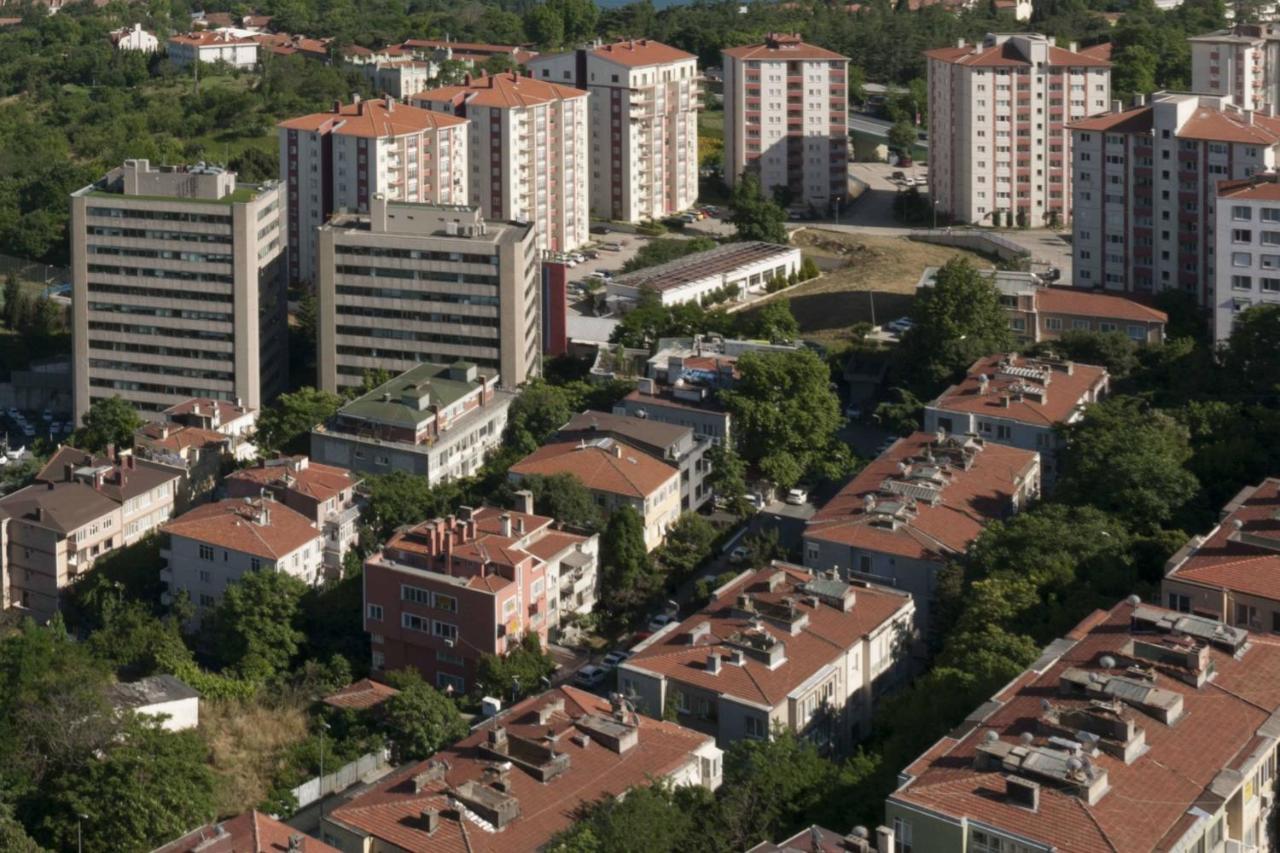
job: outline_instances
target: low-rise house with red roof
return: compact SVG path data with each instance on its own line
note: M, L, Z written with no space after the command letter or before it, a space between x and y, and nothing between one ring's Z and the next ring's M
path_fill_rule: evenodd
M1195 536L1167 562L1162 587L1164 602L1169 608L1210 618L1257 633L1280 633L1280 478L1269 477L1256 486L1245 487L1224 507L1219 523L1206 534Z
M320 833L327 842L345 853L399 850L439 853L530 853L543 849L554 835L569 828L582 809L608 796L622 797L633 788L664 782L718 789L722 778L722 752L709 736L674 723L639 715L624 702L607 700L571 687L562 687L525 700L474 728L467 737L427 760L403 767L323 815Z
M434 39L409 39L402 43L401 48L411 52L418 57L436 62L453 61L465 63L478 68L485 65L494 57L503 57L509 60L514 67L524 65L537 56L537 52L523 46L462 42Z
M1216 272L1212 297L1212 315L1214 338L1220 343L1230 337L1236 317L1240 312L1257 305L1280 305L1280 186L1275 172L1266 172L1238 181L1219 182L1214 210L1218 210L1214 253Z
M182 512L212 495L221 477L224 460L229 460L232 440L223 434L198 427L191 427L172 422L150 422L134 432L134 452L140 458L171 466L183 470L183 478L178 490L177 511Z
M404 52L404 55L392 55L386 58L370 58L365 62L353 63L369 81L376 91L399 100L405 100L413 95L426 90L439 71L438 65L430 61L415 59L412 53ZM388 52L402 49L389 48Z
M1217 621L1141 603L1135 596L1106 611L1095 611L1065 636L1051 643L1031 666L900 772L898 788L886 799L886 822L898 850L1024 851L1031 853L1148 853L1152 851L1238 851L1271 849L1280 703L1280 645Z
M808 521L803 537L804 565L814 571L836 571L839 576L877 582L912 594L918 628L927 629L939 571L951 560L961 557L989 522L1002 520L1027 507L1040 495L1040 460L1037 452L1004 446L972 435L949 435L918 432L899 440L865 467Z
M387 700L398 694L399 690L382 683L366 678L354 682L323 698L322 702L330 707L345 710L377 712Z
M1112 112L1072 123L1074 164L1073 275L1075 285L1154 294L1171 288L1193 294L1202 306L1209 307L1217 289L1218 253L1225 251L1227 263L1253 264L1234 254L1268 251L1247 225L1224 246L1216 246L1218 222L1215 204L1220 181L1238 181L1275 168L1280 161L1280 118L1235 107L1227 96L1159 92L1123 110L1117 101ZM1230 217L1231 205L1221 209Z
M618 670L619 691L648 713L659 717L674 707L682 724L715 736L721 748L745 738L766 739L778 727L809 739L824 751L843 752L868 731L875 701L907 672L914 635L914 602L905 592L859 581L845 582L831 573L819 573L776 561L768 568L744 573L715 591L712 603L680 623L673 623L640 644Z
M964 379L948 388L924 408L924 427L926 431L977 435L987 441L1038 452L1041 458L1041 475L1047 487L1056 477L1056 455L1063 441L1057 427L1079 421L1088 405L1099 401L1109 391L1109 374L1104 367L1050 358L1037 358L1010 353L986 356L970 366Z
M207 63L223 62L235 68L254 68L258 62L259 43L252 37L247 35L242 36L223 30L202 30L172 36L168 39L167 50L170 61L179 68L186 68L196 62Z
M311 461L307 456L301 455L261 461L256 466L235 471L224 480L224 490L228 498L253 498L268 492L277 501L309 518L324 534L324 567L329 576L340 576L344 556L358 541L358 524L360 512L356 491L362 480L346 469Z
M531 222L539 249L563 253L588 241L589 218L588 187L593 156L588 141L588 91L519 75L515 71L492 75L466 76L463 83L424 91L410 98L413 105L471 120L467 158L485 167L470 173L469 200L490 220Z
M254 810L228 819L203 825L156 849L151 853L345 853L340 849L325 843L258 811Z
M156 53L159 49L159 41L154 34L143 29L141 23L136 22L131 25L114 30L109 33L109 38L115 50L147 53Z
M844 835L819 825L812 825L777 843L768 841L762 842L748 849L745 853L895 853L891 836L879 831L875 837L864 827L855 827L852 832Z
M1011 330L1019 343L1036 343L1055 340L1069 332L1121 333L1137 344L1158 344L1164 341L1168 315L1136 298L1093 288L1048 285L1037 273L992 269L980 270L979 274L991 280L1000 292L1001 303L1008 312ZM939 267L927 267L917 287L933 286Z
M370 635L374 673L413 667L435 686L462 694L472 689L480 656L500 655L518 646L525 634L535 633L544 645L569 613L590 613L598 594L598 538L557 528L554 519L533 514L531 493L520 492L520 510L462 508L459 515L429 520L396 532L381 550L366 561L364 571L365 629Z
M244 461L256 457L257 449L252 442L258 418L258 410L245 405L241 399L233 401L206 397L189 399L171 406L160 413L163 419L176 424L208 430L224 435L231 439L231 453L236 460Z
M165 538L161 553L168 565L160 572L171 598L185 592L197 609L192 623L198 623L205 613L220 602L227 587L252 571L274 571L291 575L312 586L323 580L323 534L308 517L275 500L269 494L258 498L228 499L202 505L169 522L162 528Z
M599 438L549 442L508 468L508 477L514 483L520 483L524 477L532 475L547 477L562 474L572 475L583 484L603 510L608 513L625 506L634 510L642 520L646 547L651 551L661 545L668 529L677 519L681 510L681 477L678 468L606 435Z
M1054 38L1035 33L1015 34L990 33L979 44L964 43L926 51L929 94L929 196L939 216L979 224L1049 226L1066 224L1072 219L1072 141L1068 122L1105 112L1110 105L1110 60L1077 49L1075 44L1059 48Z
M600 218L625 221L660 219L693 206L698 193L697 112L701 105L697 56L651 39L630 39L608 44L598 43L562 54L542 54L528 61L529 70L537 79L568 85L591 93L589 136L593 152L589 185L591 211ZM627 121L614 120L624 114Z

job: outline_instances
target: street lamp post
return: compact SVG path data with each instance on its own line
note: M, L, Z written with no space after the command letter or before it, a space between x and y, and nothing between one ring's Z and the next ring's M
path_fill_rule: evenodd
M320 817L323 818L324 814L324 793L323 789L324 783L324 758L325 734L330 728L328 722L321 719L319 727L320 729L319 782L318 791L320 795Z
M933 230L937 230L937 214L939 201L935 199L932 203L933 221Z
M77 849L78 853L83 853L82 838L82 825L84 821L88 819L88 815L83 813L77 813Z

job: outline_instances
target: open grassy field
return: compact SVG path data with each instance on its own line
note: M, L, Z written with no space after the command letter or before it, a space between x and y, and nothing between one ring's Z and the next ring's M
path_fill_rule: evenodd
M805 283L776 298L787 298L804 336L829 344L847 340L850 328L859 323L872 323L882 324L906 313L914 296L916 284L925 266L941 266L955 256L969 257L980 267L991 267L991 261L970 252L911 241L905 237L882 237L809 228L797 232L792 239L825 273L818 279Z
M219 780L217 807L219 814L234 814L254 807L267 796L274 776L282 766L284 751L307 736L306 713L302 702L286 700L273 704L222 700L202 703L200 725L209 741L213 766Z

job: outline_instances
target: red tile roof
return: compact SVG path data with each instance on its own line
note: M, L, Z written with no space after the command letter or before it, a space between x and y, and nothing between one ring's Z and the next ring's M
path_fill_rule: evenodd
M1218 182L1218 197L1250 201L1264 201L1273 202L1280 201L1280 183L1274 173L1254 175L1250 178L1239 180L1224 180Z
M468 77L464 84L443 87L415 94L410 100L416 104L429 105L438 109L453 109L462 104L504 109L530 107L553 102L588 96L587 92L571 87L519 75L514 72L493 75L481 74L475 77Z
M185 44L196 47L231 46L237 45L257 44L257 40L252 37L237 37L224 32L212 31L200 31L172 36L167 40L171 43Z
M272 460L271 464L262 459L256 466L235 471L228 478L254 483L264 487L283 488L322 502L354 488L360 481L346 469L315 462L301 455L295 457Z
M334 110L299 117L279 122L278 127L316 133L333 133L341 135L374 138L395 137L466 124L466 119L449 114L401 104L388 99L362 100L346 105L337 105Z
M400 849L422 853L521 853L540 849L552 836L570 826L581 806L653 782L677 772L696 759L693 751L712 745L711 737L668 722L624 712L625 723L617 723L608 700L571 687L562 687L525 700L481 725L462 741L438 753L433 759L401 768L350 801L332 809L325 820ZM566 770L542 783L519 763L510 769L508 794L518 801L518 816L501 830L480 824L473 815L460 816L460 803L449 794L470 782L497 798L497 791L486 783L486 770L502 757L483 749L492 731L500 727L508 734L552 749L569 762ZM594 739L584 744L579 734L594 716L635 730L637 742L621 753ZM422 812L431 809L439 811L439 826L429 835L422 822ZM443 778L428 778L434 766ZM413 779L424 773L429 774L418 786Z
M215 406L218 411L219 422L224 424L238 419L248 414L252 414L254 410L231 402L209 398L192 398L165 409L161 414L171 418L191 414L208 418Z
M428 39L409 39L404 42L402 46L411 50L424 48L436 50L451 50L454 59L482 64L488 59L499 54L511 57L518 64L523 64L538 56L537 52L521 46L458 42Z
M1128 764L1102 750L1089 760L1107 775L1108 788L1093 805L1052 784L1042 781L1037 810L1012 803L1005 795L1005 774L999 770L978 770L974 762L978 747L992 731L1003 741L1017 741L1030 732L1036 745L1046 745L1039 722L1047 700L1056 709L1088 707L1091 700L1063 697L1059 692L1060 678L1067 669L1123 674L1124 670L1101 670L1101 657L1125 655L1133 636L1129 628L1136 607L1125 601L1109 611L1097 611L1059 643L1071 644L1056 657L1048 655L993 698L998 705L966 732L943 738L904 771L908 779L888 800L926 809L950 819L963 817L1017 834L1063 853L1139 853L1173 849L1193 807L1202 806L1211 812L1222 799L1209 788L1218 780L1229 792L1242 781L1231 777L1259 746L1257 732L1280 705L1280 644L1268 637L1250 636L1250 644L1238 658L1213 646L1207 653L1215 675L1198 688L1169 675L1167 669L1151 667L1155 687L1180 696L1184 713L1171 724L1124 704L1120 714L1131 717L1144 734L1147 748ZM1142 605L1149 613L1168 614L1163 609Z
M1013 495L1020 493L1037 465L1036 452L951 435L939 446L935 434L918 432L901 439L862 470L813 516L805 530L804 539L837 543L876 552L940 561L964 552L989 522L1002 519L1013 508ZM944 482L936 505L925 499L916 500L914 515L894 529L883 526L875 510L885 511L886 502L906 500L884 489L890 482L909 483L936 471ZM876 502L870 507L868 497Z
M1066 423L1079 406L1091 401L1107 389L1108 377L1105 367L1070 363L1070 373L1059 367L1043 367L1047 362L1023 356L996 354L979 360L970 367L965 378L942 393L929 407L940 410L972 413L1039 426L1051 426L1058 423ZM1005 372L1010 367L1019 370L1030 368L1042 371L1042 379L1030 379ZM1041 388L1046 393L1040 402L1030 394L1019 394L1019 389ZM985 392L981 384L984 375L988 381Z
M364 678L350 684L322 699L325 704L338 708L360 710L366 710L378 707L392 697L398 695L399 691L390 686Z
M301 839L300 853L342 853L335 848L303 833L267 815L254 810L217 823L206 824L157 849L152 853L288 853L291 849L290 838L296 836Z
M1247 144L1272 145L1280 142L1280 119L1254 112L1251 118L1242 112L1201 105L1177 128L1176 137L1182 139ZM1075 131L1097 131L1115 133L1146 133L1152 130L1154 107L1150 104L1125 111L1087 118L1070 123L1069 128Z
M741 60L788 61L791 60L839 60L848 61L848 57L820 47L803 42L798 34L771 33L766 36L763 43L736 47L723 50L722 54Z
M851 588L856 599L848 613L822 600L814 607L802 588L816 577L807 569L775 561L772 566L745 576L725 588L721 595L702 610L657 637L652 645L638 649L622 668L640 670L740 700L775 707L786 700L788 694L855 645L903 613L913 612L911 598L904 592L856 583L849 585L825 579L821 583ZM787 607L787 599L793 599L797 614L808 615L808 624L793 635L780 628L771 631L785 646L785 662L772 668L748 655L740 666L724 661L717 674L707 670L708 655L729 656L734 649L727 642L733 635L750 630L755 617L737 609L738 596L749 592L757 610ZM706 634L694 640L690 630L704 622L710 626ZM781 582L770 592L770 577L781 573Z
M274 500L241 500L229 499L196 507L164 525L161 530L172 535L270 560L277 560L320 538L321 534L305 516ZM266 525L258 522L259 512L265 507L268 516Z
M1034 290L1037 310L1043 313L1150 323L1167 323L1168 317L1166 313L1145 305L1134 299L1117 294L1092 291L1079 288L1051 286Z
M191 448L201 449L226 445L230 440L228 436L214 431L171 423L161 423L153 422L145 425L135 433L135 443L154 450L165 450L178 455Z
M1228 504L1221 522L1202 539L1193 539L1187 551L1176 556L1174 565L1166 575L1167 579L1250 595L1280 602L1280 478L1264 479L1257 487L1247 487Z
M562 473L573 474L590 490L607 492L633 498L647 498L679 474L677 469L615 440L605 438L590 442L553 442L543 446L510 467L510 472L521 476L534 474L546 476Z
M87 472L76 474L83 469L95 469L101 472L103 482L94 489L104 496L119 503L152 490L167 483L175 484L184 473L178 468L142 459L123 452L111 457L95 456L69 446L60 446L35 476L36 481L60 483L81 479L92 485L95 479Z
M1011 39L992 46L970 45L947 47L925 51L925 57L943 62L972 67L1028 67L1032 65ZM1091 53L1086 51L1074 52L1054 46L1049 46L1049 65L1056 67L1110 67L1110 61L1097 52Z
M1111 42L1103 42L1098 44L1080 49L1078 53L1083 56L1092 57L1110 63L1113 50L1113 46Z
M1069 124L1069 129L1076 131L1091 131L1136 134L1149 133L1153 127L1153 111L1150 105L1082 119Z
M649 39L624 40L594 48L591 52L596 56L621 65L632 67L639 67L667 63L697 60L694 55L662 43Z

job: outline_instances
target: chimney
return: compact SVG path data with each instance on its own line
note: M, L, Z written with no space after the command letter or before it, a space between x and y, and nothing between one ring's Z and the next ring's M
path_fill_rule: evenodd
M390 113L394 112L395 102L394 98L389 94L385 96L384 106L385 105L386 112Z
M1118 113L1123 111L1123 102L1118 99L1113 99L1111 102L1111 113Z
M525 526L523 517L517 517L514 521L514 530L516 534L524 534L525 530Z
M116 458L116 446L114 442L109 442L106 447L105 455L107 459L114 462Z
M1008 800L1013 803L1035 811L1038 807L1040 788L1039 784L1021 777L1009 774L1006 778L1006 795Z
M504 537L510 537L512 533L511 515L504 513L499 517L500 527L500 535Z
M1254 126L1254 110L1245 110L1244 115L1246 125L1250 126Z
M332 111L336 114L340 114L342 105L340 100L333 100L333 106Z
M706 665L706 671L713 675L718 675L721 667L721 659L719 653L712 653L707 656Z
M1133 102L1135 107L1141 107L1145 106L1146 102L1146 96L1143 94L1138 94L1134 96Z
M623 455L623 450L621 445L615 442L612 449L613 450L613 454L617 459L621 459Z
M426 809L421 812L421 818L423 830L429 835L433 835L439 826L440 814L437 809Z
M532 492L526 489L515 491L514 495L516 504L515 509L522 513L530 515L534 513L534 497Z
M303 853L304 835L297 833L289 835L288 844L288 849L289 853Z
M895 850L895 841L893 828L881 825L876 828L876 849L882 853L888 853Z
M1068 48L1071 53L1078 53L1078 42L1073 41L1069 43Z

